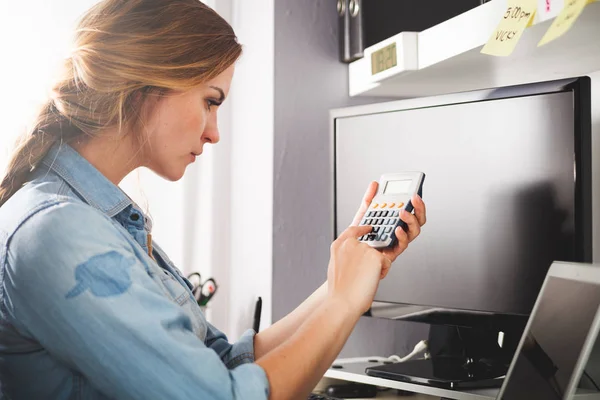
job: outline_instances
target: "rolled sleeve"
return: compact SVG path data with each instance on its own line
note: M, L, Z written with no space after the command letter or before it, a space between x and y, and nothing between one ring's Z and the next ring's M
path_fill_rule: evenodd
M248 363L235 368L232 373L236 384L234 384L234 398L239 399L268 399L269 395L269 383L265 372L259 365L252 363ZM237 382L244 382L241 385Z
M257 395L262 394L268 398L270 389L268 380L265 372L261 367L254 363L255 359L254 354L254 338L256 334L252 329L246 331L237 342L230 344L225 334L217 329L213 325L209 324L206 340L206 345L217 353L228 369L232 370L236 378L246 383L248 389Z
M201 340L194 334L189 316L175 303L165 296L164 291L150 275L136 247L128 242L105 215L91 211L88 206L70 203L59 205L40 211L23 224L11 239L8 251L3 302L13 323L24 335L36 340L56 359L79 373L107 397L123 399L215 399L222 400L245 399L268 399L269 385L265 371L253 362L253 335L245 334L239 342L228 347L222 342L224 335L214 329L210 337L213 347Z

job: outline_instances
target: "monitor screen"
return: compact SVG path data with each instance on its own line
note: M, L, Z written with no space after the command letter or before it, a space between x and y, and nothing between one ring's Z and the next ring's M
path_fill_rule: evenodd
M369 181L378 181L382 174L409 171L421 171L428 175L423 187L423 198L427 207L427 222L420 235L394 263L389 274L380 284L374 300L386 304L420 305L435 308L520 315L530 313L549 267L553 261L589 261L577 249L581 235L576 213L582 208L577 194L579 177L575 174L578 154L577 119L575 114L573 89L531 95L438 105L403 110L400 102L397 110L339 117L335 119L334 145L335 232L338 236L351 222ZM387 190L404 190L399 182ZM414 315L422 315L422 309L408 310Z
M595 318L600 304L600 287L593 283L577 281L554 277L550 277L541 295L537 309L530 318L530 324L524 333L524 339L515 356L514 364L505 381L501 396L501 400L526 400L535 399L562 400L575 371L575 367Z

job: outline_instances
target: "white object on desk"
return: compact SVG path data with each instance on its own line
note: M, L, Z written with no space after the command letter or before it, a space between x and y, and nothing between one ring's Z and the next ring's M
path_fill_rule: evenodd
M402 358L396 355L392 355L388 357L375 356L371 357L367 357L345 358L335 360L334 364L338 364L341 365L355 363L373 362L378 362L382 363L388 361L395 362L393 363L401 362L405 362L414 358L419 354L428 351L428 344L426 340L422 340L416 344L414 348L411 353ZM425 359L430 358L426 352Z

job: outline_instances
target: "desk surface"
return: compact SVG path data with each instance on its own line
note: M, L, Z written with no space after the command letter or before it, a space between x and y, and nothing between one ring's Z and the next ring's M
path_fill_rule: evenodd
M329 378L375 385L381 387L397 389L424 395L423 397L410 397L410 399L426 400L442 398L460 400L496 400L499 390L498 388L486 389L480 389L461 391L444 389L423 385L419 385L386 379L369 376L364 372L367 367L375 366L381 364L365 362L361 363L345 364L342 369L330 369L326 372L325 377ZM577 400L600 400L600 393L579 393L573 397ZM391 395L383 398L396 399L403 398L395 395ZM385 396L384 391L381 395Z

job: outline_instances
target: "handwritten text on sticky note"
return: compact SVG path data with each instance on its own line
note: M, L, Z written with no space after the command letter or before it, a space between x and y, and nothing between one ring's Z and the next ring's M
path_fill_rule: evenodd
M586 5L594 1L595 0L565 0L565 4L563 9L559 15L555 19L546 33L538 44L539 47L556 39L564 34L572 27L574 23L583 11Z
M486 44L481 51L483 53L498 56L508 56L513 52L525 29L530 23L534 17L537 5L535 0L510 0L506 11L501 20L498 26Z

